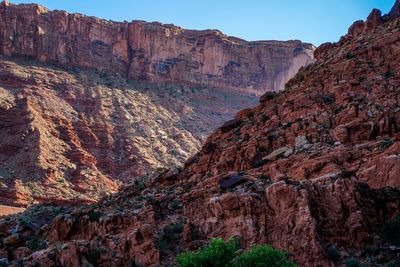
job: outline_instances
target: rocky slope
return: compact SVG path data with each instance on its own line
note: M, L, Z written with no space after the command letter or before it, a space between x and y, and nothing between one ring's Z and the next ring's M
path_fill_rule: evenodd
M174 81L233 88L261 94L267 90L279 90L283 88L286 81L292 77L300 67L313 62L313 46L296 41L279 42L271 41L247 42L237 38L227 36L216 30L195 31L182 29L173 25L163 25L159 23L147 23L142 21L124 22L114 22L76 14L69 14L63 11L50 11L39 5L16 5L3 2L0 8L0 54L11 56L19 56L30 57L45 62L54 62L64 65L91 67L117 73L129 78L156 82L165 81Z
M153 84L136 82L88 69L76 69L64 70L26 60L18 61L0 58L0 203L24 205L37 202L91 202L106 194L116 191L120 185L137 176L147 175L159 169L180 165L190 156L197 152L201 142L210 131L220 125L239 109L257 103L255 98L236 91L201 86L193 87L170 83L166 84Z
M245 247L255 243L269 243L292 254L295 261L301 266L333 266L342 264L349 256L361 258L365 266L399 266L398 248L386 246L379 237L380 228L400 212L400 191L400 18L393 16L382 16L375 9L364 23L357 22L358 31L352 26L349 31L338 43L322 45L316 52L317 62L301 70L287 85L286 90L280 93L265 93L257 107L239 112L235 119L227 122L207 139L200 152L187 161L183 169L171 170L147 179L138 179L119 193L111 197L107 197L94 205L63 209L49 206L39 206L29 209L25 214L3 219L0 225L3 247L0 252L6 262L21 262L26 266L131 266L138 263L147 266L170 266L177 252L198 247L211 237L239 237Z
M11 205L26 205L39 202L76 202L81 203L92 202L107 194L117 191L120 186L136 176L143 176L166 167L179 166L199 149L201 143L210 132L232 118L238 110L256 105L258 95L268 90L280 90L283 85L300 67L313 61L313 46L296 41L280 42L275 41L249 42L226 36L218 31L189 31L175 26L136 21L119 23L60 11L50 11L36 4L16 5L3 1L0 8L0 203Z

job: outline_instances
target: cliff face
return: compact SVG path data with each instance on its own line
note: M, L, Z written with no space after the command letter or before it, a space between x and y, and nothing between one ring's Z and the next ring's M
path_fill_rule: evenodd
M243 40L226 36L215 30L196 31L183 29L175 26L137 21L123 23L107 21L78 14L71 14L61 11L50 11L40 5L14 5L3 2L0 8L0 53L9 56L25 56L45 62L52 62L65 65L91 67L111 71L130 78L155 82L166 81L175 81L224 87L230 87L259 94L268 90L281 90L286 82L302 67L313 62L313 46L296 41L279 42L271 41L247 42Z

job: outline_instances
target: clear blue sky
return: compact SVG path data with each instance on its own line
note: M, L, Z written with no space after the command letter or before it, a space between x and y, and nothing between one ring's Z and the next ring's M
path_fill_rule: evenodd
M383 14L387 13L396 0L27 0L10 0L14 3L27 3L34 2L39 3L51 9L65 10L117 21L129 21L134 20L157 21L164 23L171 23L189 29L218 29L226 34L252 41L257 40L282 40L297 39L317 45L329 41L336 41L345 33L353 21L366 18L373 8L379 8Z

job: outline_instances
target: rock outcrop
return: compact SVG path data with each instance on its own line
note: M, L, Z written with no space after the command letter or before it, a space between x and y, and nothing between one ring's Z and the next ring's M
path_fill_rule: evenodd
M117 73L128 78L155 82L172 81L232 88L260 94L268 90L278 91L284 88L284 84L297 72L299 68L313 62L313 46L296 41L281 42L277 41L267 41L249 42L236 38L227 36L216 30L195 31L182 29L173 25L165 25L158 23L147 23L142 21L124 22L114 22L76 14L69 14L63 11L51 11L39 5L17 5L3 3L0 7L0 54L33 58L41 61L73 66L90 67Z

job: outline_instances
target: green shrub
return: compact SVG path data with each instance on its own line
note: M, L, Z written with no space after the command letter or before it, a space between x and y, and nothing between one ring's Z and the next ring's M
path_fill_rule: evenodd
M325 95L323 96L322 97L322 98L325 104L330 105L332 105L334 103L334 99L329 96Z
M101 256L101 255L104 251L102 249L98 248L94 248L94 249L89 250L88 255L88 259L90 263L94 264L98 262Z
M175 224L170 224L165 226L161 234L161 235L156 238L155 243L158 249L162 252L166 250L166 249L170 249L176 242L176 241L180 239L180 235L183 231L183 224L181 223L177 223Z
M142 190L140 191L144 190L145 186L145 184L144 180L138 180L138 179L134 181L135 186L140 190Z
M268 245L256 245L252 246L250 250L236 257L233 262L233 266L238 267L261 267L265 266L272 267L295 267L296 265L288 259L284 252L278 250Z
M346 55L346 59L353 59L354 57L354 55L350 52L349 51Z
M183 224L181 223L175 223L177 224L172 224L165 226L164 231L164 238L168 239L168 240L172 241L178 238L177 237L176 235L182 233L183 229Z
M47 246L46 242L42 240L38 239L32 239L27 241L26 240L25 245L26 247L33 251L37 251L45 249Z
M344 110L344 107L340 106L339 107L335 107L333 111L333 112L335 115L339 113Z
M178 209L182 208L182 202L181 204L180 200L176 199L172 201L171 200L170 207L170 208L175 210Z
M261 267L265 266L272 267L293 267L297 266L293 262L289 261L284 253L268 245L258 245L251 247L251 249L241 254L238 254L239 245L235 239L231 239L227 242L220 238L211 239L211 243L207 245L195 252L187 252L179 254L176 259L177 262L180 267L229 267Z
M220 238L212 239L209 245L207 245L195 252L188 252L182 253L177 255L176 261L180 267L226 267L231 266L230 263L235 256L235 252L236 252L238 248L238 244L236 240L232 239L226 242Z
M265 122L269 120L270 119L268 115L264 114L262 114L261 117L261 122Z
M395 245L400 245L400 215L397 215L395 218L384 225L381 232L381 236L382 240L390 244Z
M264 165L268 162L268 160L262 159L259 160L254 162L252 165L253 168L258 168Z
M332 261L336 263L340 261L341 259L341 255L340 253L334 245L330 245L330 246L326 248L326 251L328 258Z
M345 266L348 267L360 267L362 266L358 260L354 258L347 258L345 261Z
M264 174L260 174L259 177L260 180L264 182L268 182L272 180L271 179L268 175Z
M391 138L383 138L381 142L381 149L385 149L391 146L394 142Z
M100 212L96 211L90 211L88 215L89 217L90 222L98 222L102 215Z
M389 70L383 75L387 78L389 78L394 76L393 72L390 70Z

